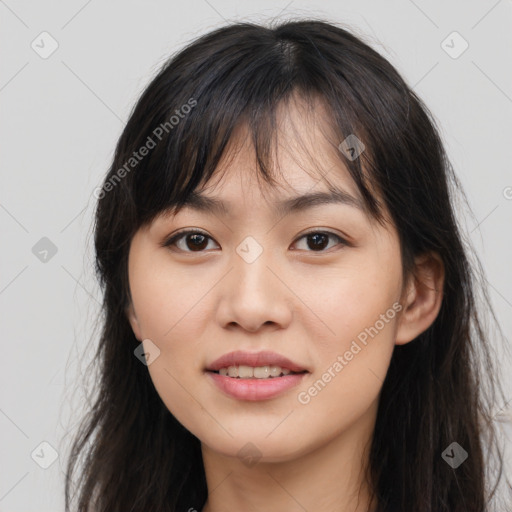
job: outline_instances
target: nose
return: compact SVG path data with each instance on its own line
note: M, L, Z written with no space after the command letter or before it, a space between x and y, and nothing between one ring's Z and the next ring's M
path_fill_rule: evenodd
M290 324L293 313L293 294L286 285L286 281L275 264L270 259L270 250L264 250L254 261L249 262L235 252L230 262L231 270L219 284L220 299L218 303L217 320L222 327L231 329L237 326L249 332L256 332L262 329L276 330L285 328Z

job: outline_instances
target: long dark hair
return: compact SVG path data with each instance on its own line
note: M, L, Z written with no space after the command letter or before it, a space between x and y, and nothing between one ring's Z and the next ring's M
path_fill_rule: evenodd
M114 159L101 188L94 192L98 200L95 222L96 271L103 291L101 338L93 362L98 374L94 401L73 442L67 469L66 510L106 512L201 510L208 496L199 440L173 417L157 394L146 367L133 355L138 344L127 318L126 309L130 301L127 266L128 251L134 233L165 210L179 208L193 191L211 177L236 127L246 122L255 146L260 176L271 183L271 148L276 129L276 108L297 93L312 105L315 98L324 102L338 144L353 133L366 145L360 159L338 152L362 196L368 213L381 222L385 205L400 237L404 276L412 275L414 257L434 250L444 262L445 280L441 310L431 327L412 342L395 348L381 394L367 475L380 511L451 512L483 512L496 486L489 483L502 475L502 455L493 424L493 407L503 398L491 356L488 337L476 307L478 278L483 275L479 264L470 263L469 253L457 223L451 197L460 186L447 159L433 115L387 60L345 28L325 21L303 20L264 26L247 23L231 24L200 37L166 62L136 104L116 147ZM467 460L454 470L441 455L455 441L470 455ZM489 476L487 454L498 462Z

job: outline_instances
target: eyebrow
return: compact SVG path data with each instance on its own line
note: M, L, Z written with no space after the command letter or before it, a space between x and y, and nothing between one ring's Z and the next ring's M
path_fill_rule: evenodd
M284 215L289 213L302 211L322 205L333 204L344 204L358 209L364 212L364 208L360 200L354 197L345 191L336 189L328 192L319 192L309 193L285 199L274 203L274 211L278 214ZM193 191L182 205L188 207L197 211L222 215L230 215L232 210L229 204L222 200L217 198L206 196L197 191Z

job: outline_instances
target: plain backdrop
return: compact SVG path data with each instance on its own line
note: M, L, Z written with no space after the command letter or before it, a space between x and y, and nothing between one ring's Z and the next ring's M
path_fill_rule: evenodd
M75 392L85 367L87 347L93 350L97 341L96 317L101 299L92 266L92 217L96 200L92 194L109 167L117 139L138 96L163 62L190 40L231 20L263 22L277 16L281 19L315 17L347 24L394 64L436 116L450 158L468 196L474 215L460 214L467 238L474 246L486 272L491 299L507 341L512 335L511 227L512 223L512 4L511 0L445 1L281 1L190 0L185 2L165 1L24 1L0 0L2 62L0 68L1 139L2 143L0 210L2 234L0 293L2 344L0 402L0 512L58 512L63 510L63 479L69 435L87 406L86 398ZM512 380L504 380L508 399L512 399ZM512 367L504 366L503 371L510 376Z

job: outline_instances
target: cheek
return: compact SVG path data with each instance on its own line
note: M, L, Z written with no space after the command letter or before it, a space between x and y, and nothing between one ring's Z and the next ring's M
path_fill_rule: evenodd
M185 323L189 327L194 324L190 321L201 307L201 302L206 290L212 286L207 276L203 277L196 272L190 271L185 272L171 269L168 262L159 262L157 258L153 258L150 264L144 265L142 261L134 261L130 269L130 281L133 303L142 332L145 338L166 340L180 327Z
M297 392L297 401L303 409L304 418L320 418L323 432L339 432L347 428L365 414L376 403L386 375L395 344L397 319L397 314L401 307L395 300L395 295L387 289L379 293L376 286L355 286L365 280L354 279L345 283L346 287L332 291L333 300L323 312L323 317L335 334L313 338L317 340L315 344L315 371ZM308 336L313 337L313 331Z
M314 340L315 372L313 386L308 381L308 387L302 387L303 403L316 403L319 410L330 403L332 407L343 407L347 413L366 407L376 398L385 378L395 343L398 314L402 307L398 302L401 286L401 265L398 250L378 250L359 255L349 264L322 278L315 287L309 287L308 304L312 304L314 311L325 327L319 329L318 322L310 324L309 338Z
M145 267L139 273L134 267L133 292L133 300L139 323L144 338L148 338L159 348L159 355L148 367L149 374L158 394L168 409L182 425L195 433L198 424L207 424L212 430L215 426L211 419L194 398L201 396L197 389L199 376L203 366L202 355L205 349L201 347L201 328L205 320L205 307L209 304L208 297L203 297L208 286L187 275L170 272L159 272L156 265L151 268Z
M392 304L396 304L400 296L401 276L400 261L389 259L379 261L375 255L353 257L353 261L345 264L324 275L316 275L315 282L304 281L299 293L306 298L305 302L316 315L318 324L318 320L324 325L323 331L317 327L317 335L314 339L318 340L320 349L339 351L362 333L361 337L364 342L364 332L378 322L377 327L384 337L392 338L396 313ZM318 332L323 334L318 338Z

